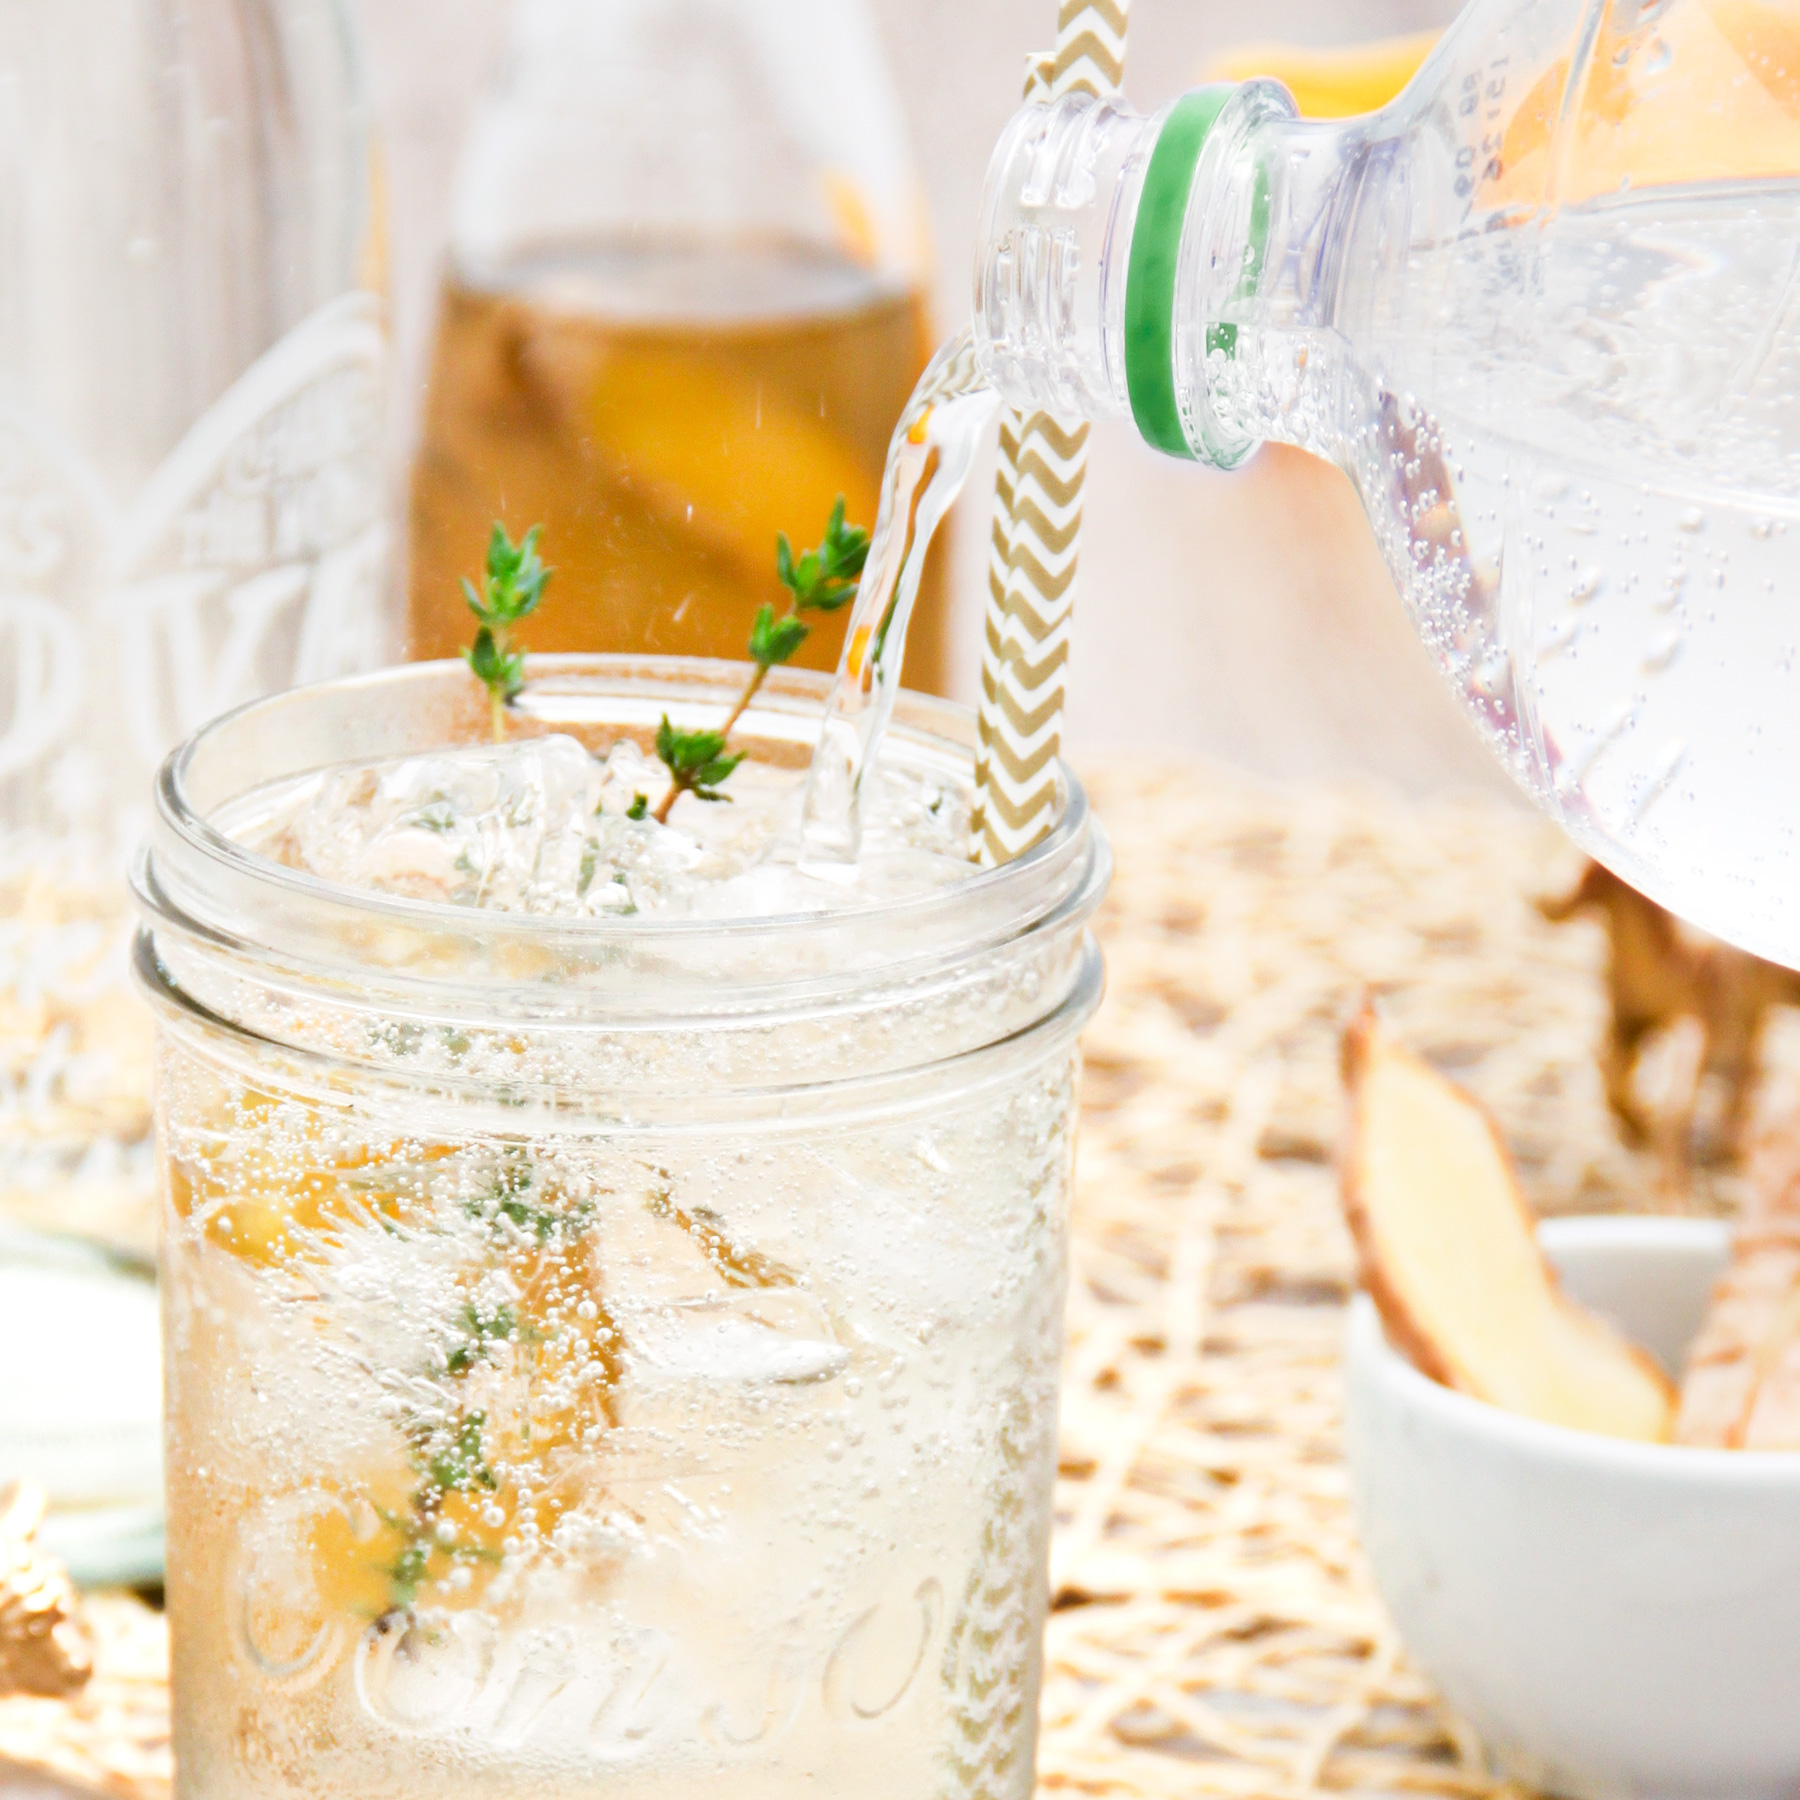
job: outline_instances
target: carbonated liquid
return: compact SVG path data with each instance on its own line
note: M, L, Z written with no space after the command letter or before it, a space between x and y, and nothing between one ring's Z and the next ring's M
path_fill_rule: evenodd
M1487 0L1467 9L1398 98L1364 119L1305 120L1275 82L1193 91L1153 120L1116 101L1069 96L1014 118L991 167L978 258L976 329L982 368L1014 405L1129 416L1158 448L1226 469L1275 438L1335 462L1349 473L1423 641L1515 777L1599 859L1683 917L1775 960L1800 967L1800 802L1787 774L1799 749L1800 573L1789 539L1800 500L1800 38L1792 6L1715 7L1696 0L1598 10L1563 0Z
M757 607L783 598L774 576L775 536L784 531L798 550L816 541L840 492L852 522L873 525L889 437L930 348L922 297L878 289L851 264L708 252L706 256L602 259L533 270L504 292L447 286L412 498L411 655L422 658L458 655L471 630L459 583L480 570L491 520L545 525L545 557L555 565L554 601L531 620L531 648L742 657ZM907 685L941 693L946 679L943 581L931 570L908 647ZM834 666L845 635L842 614L820 617L796 664L823 669Z
M1709 183L1570 206L1541 231L1476 233L1413 269L1406 291L1432 302L1369 340L1355 430L1290 414L1299 441L1339 442L1427 644L1517 775L1581 841L1678 912L1779 960L1800 963L1800 820L1783 773L1800 759L1800 569L1791 532L1800 506L1800 208L1789 192ZM1273 336L1243 345L1265 377L1274 358L1292 369L1302 346ZM1305 348L1326 364L1342 352L1317 341Z
M161 1059L171 1612L180 1782L195 1800L396 1800L431 1790L497 1796L948 1795L1028 1800L1043 1611L1077 1060L1069 1034L1026 1048L1056 971L1009 950L975 982L916 979L887 1007L799 1007L733 1045L728 991L719 1017L639 1030L556 975L551 937L535 958L496 936L480 980L516 983L516 1019L386 1010L367 986L390 978L377 927L353 991L228 983L250 1037L165 1023ZM862 855L851 883L813 878L796 864L804 768L759 758L733 774L734 805L680 800L665 828L636 805L660 772L631 731L603 743L536 724L526 700L506 742L325 769L248 792L215 823L272 862L379 908L412 903L571 930L641 917L649 930L750 927L811 911L823 927L877 901L921 902L969 878L967 768L886 763L862 782ZM906 1072L880 1101L840 1078L862 1068ZM962 1068L971 1032L1002 1036L978 1072ZM451 983L475 972L446 956L422 973Z

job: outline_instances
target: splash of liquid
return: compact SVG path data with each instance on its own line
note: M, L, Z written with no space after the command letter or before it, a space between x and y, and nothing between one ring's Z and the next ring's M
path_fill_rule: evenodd
M970 327L940 347L918 382L891 440L876 526L810 772L803 808L800 862L809 873L828 875L853 869L860 851L860 792L893 710L899 687L907 629L930 541L966 482L983 429L999 407L1001 397L987 385L978 365Z

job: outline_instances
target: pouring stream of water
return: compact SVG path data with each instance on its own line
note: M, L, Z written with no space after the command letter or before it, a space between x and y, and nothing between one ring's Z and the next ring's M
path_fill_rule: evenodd
M982 430L998 409L1001 397L986 385L977 364L971 328L966 328L937 351L915 388L891 441L878 515L865 568L808 778L802 816L801 867L828 878L852 870L860 853L860 790L892 712L900 682L906 633L931 538L966 482Z

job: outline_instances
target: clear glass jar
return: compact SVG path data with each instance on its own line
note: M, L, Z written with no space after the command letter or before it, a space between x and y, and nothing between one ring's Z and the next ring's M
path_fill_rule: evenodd
M489 520L503 516L516 533L539 521L557 548L559 605L532 639L541 650L742 656L758 604L771 597L775 534L813 544L840 492L853 522L873 526L888 439L932 348L923 200L901 109L865 0L522 0L499 76L480 109L462 158L412 503L410 614L412 655L453 655L467 633L459 580L478 571ZM932 563L908 644L908 685L942 692L946 676L941 555ZM801 665L834 667L845 628L842 614L820 619Z
M1020 861L912 899L746 922L506 915L338 888L250 853L208 822L260 783L484 738L487 703L461 666L432 664L283 695L214 724L166 765L153 841L140 864L138 971L158 1013L158 1125L163 1154L170 1609L180 1789L187 1795L591 1792L662 1797L718 1780L740 1795L1031 1794L1080 1027L1098 998L1100 959L1086 925L1109 874L1107 847L1072 776L1055 832ZM723 715L742 672L698 661L537 658L520 714L598 749L657 722ZM819 676L778 670L739 729L760 761L801 770L826 692ZM971 782L973 720L960 708L904 696L885 760Z
M0 1212L153 1249L147 1019L129 990L127 863L143 832L155 768L175 743L219 712L271 689L374 665L391 649L384 567L382 236L371 176L371 142L347 16L335 0L0 0L0 79L9 127L0 136Z

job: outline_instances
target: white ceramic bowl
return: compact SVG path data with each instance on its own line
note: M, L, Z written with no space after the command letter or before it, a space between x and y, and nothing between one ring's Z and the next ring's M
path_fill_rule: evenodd
M1800 1453L1736 1453L1625 1443L1517 1417L1427 1380L1387 1344L1371 1302L1360 1296L1352 1308L1347 1339L1347 1443L1358 1525L1379 1586L1413 1660L1480 1735L1505 1775L1582 1800L1653 1796L1684 1800L1793 1800L1800 1795ZM1570 1294L1603 1311L1675 1372L1729 1251L1725 1227L1702 1221L1612 1217L1547 1221L1539 1236Z

